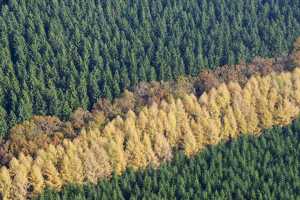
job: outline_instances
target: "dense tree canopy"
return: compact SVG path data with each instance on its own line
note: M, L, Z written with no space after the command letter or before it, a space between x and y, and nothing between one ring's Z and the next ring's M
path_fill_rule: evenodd
M258 138L250 136L246 136L215 146L210 147L202 152L191 158L186 157L181 153L176 154L173 161L162 165L159 169L155 170L150 168L142 171L136 172L132 170L127 170L125 174L121 176L113 176L111 180L106 180L99 182L96 186L92 185L78 186L74 185L70 185L64 188L64 190L58 193L48 190L37 199L40 200L61 200L65 199L88 200L118 200L123 199L129 200L142 199L147 200L170 199L297 199L300 195L300 177L299 170L300 142L299 138L300 134L300 121L298 120L290 126L282 128L276 127L266 131Z
M29 197L33 197L42 192L43 188L48 187L59 191L64 185L75 184L95 183L106 178L111 178L113 172L120 175L129 168L135 170L144 169L150 166L156 168L161 164L172 159L174 152L171 150L182 151L190 157L201 151L210 145L214 145L238 137L243 133L260 136L262 130L277 125L286 125L292 122L300 113L300 68L295 68L292 72L272 73L265 76L252 76L242 88L237 82L223 83L203 94L198 98L192 94L186 94L179 98L175 98L171 95L158 104L154 103L150 106L145 106L138 112L128 111L125 117L117 117L112 120L106 120L102 112L95 112L92 117L82 118L86 125L82 126L77 137L70 139L62 131L71 135L73 130L55 118L42 118L36 117L14 128L13 139L9 141L12 146L8 151L15 151L9 162L3 165L0 170L0 192L5 200L15 199L24 200ZM80 124L82 120L77 120L76 124ZM82 113L82 116L90 114ZM65 137L62 141L59 137Z
M7 129L16 123L27 119L34 114L49 114L67 118L76 107L90 108L100 97L112 98L119 95L122 90L143 81L172 79L184 74L196 75L203 68L236 63L242 60L248 61L258 54L263 57L287 53L295 37L300 34L300 2L296 0L285 1L233 0L165 0L161 1L145 0L116 1L74 0L47 0L43 1L31 0L6 0L0 2L0 132L3 136Z

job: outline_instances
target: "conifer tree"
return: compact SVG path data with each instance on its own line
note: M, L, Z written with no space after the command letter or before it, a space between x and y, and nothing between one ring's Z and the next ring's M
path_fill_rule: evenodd
M183 141L184 151L187 156L191 156L197 152L197 142L195 137L190 129L187 129L184 134L183 139Z
M45 160L47 161L43 162L42 167L41 166L43 176L45 181L46 186L55 190L59 190L62 186L63 182L62 183L62 179L57 169L54 165L51 160Z
M125 122L125 133L127 140L125 150L128 160L128 166L133 168L134 169L142 168L146 166L146 159L144 153L143 155L144 149L144 147L142 143L138 132L135 125L136 116L135 115L132 111L130 111L127 116L127 118Z
M96 169L95 173L98 180L103 178L110 177L112 173L112 169L110 157L108 157L108 155L104 148L100 146L100 145L96 143L92 143L91 148L91 149L95 156L96 161L98 166L94 169Z
M164 162L170 160L172 157L172 151L167 139L165 137L162 133L157 133L154 140L154 151L161 162Z
M300 69L298 68L297 68L293 71L292 75L292 79L294 87L294 88L293 91L294 89L293 95L294 99L298 106L299 104L300 106Z
M41 193L45 187L45 184L41 169L40 168L37 164L33 164L29 173L29 190L32 194L32 197L34 197Z
M102 166L99 165L96 160L96 156L95 156L94 152L89 149L86 149L82 156L83 163L83 167L84 177L85 177L84 181L89 182L95 184L98 182L98 178L102 175L97 174L97 173L101 168Z
M22 200L26 200L27 196L28 180L28 175L27 177L28 172L25 165L24 165L17 160L15 159L13 159L10 163L9 169L10 167L10 172L13 176L11 190L11 194L10 195L11 199Z
M12 182L11 177L9 173L9 171L4 165L2 168L1 166L0 173L0 193L3 200L7 200L11 199L10 193Z
M127 162L127 156L123 148L123 140L119 135L115 135L115 140L110 140L108 143L106 148L109 156L110 157L113 169L116 173L116 174L120 175L126 168Z
M248 83L245 88L243 90L243 95L242 93L243 99L242 112L245 113L246 119L248 127L247 129L247 133L257 133L259 130L259 126L258 128L259 123L257 114L255 109L255 102L253 102L252 89L251 91L251 87Z
M222 137L226 139L236 137L239 131L238 130L237 124L232 107L230 105L224 112L222 128Z
M152 144L150 138L148 134L144 134L143 139L144 152L142 153L145 155L146 161L149 166L156 167L159 165L159 161L153 149Z
M238 130L242 133L246 133L248 132L247 128L247 124L245 116L245 114L243 111L243 98L241 93L242 91L242 90L238 83L234 83L230 82L228 86L230 90L232 98L232 102L231 102L234 114L237 124Z

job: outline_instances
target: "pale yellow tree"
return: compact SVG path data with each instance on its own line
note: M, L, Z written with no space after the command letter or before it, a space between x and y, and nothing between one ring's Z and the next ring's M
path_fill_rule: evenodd
M80 160L78 153L75 151L67 149L60 166L60 173L64 182L67 183L71 183L82 184L84 179L83 168L81 158Z
M183 138L183 145L184 151L187 156L191 156L195 154L196 153L198 149L197 146L197 142L195 137L190 129L186 128L185 131Z
M254 99L252 95L253 95L250 84L247 83L245 88L243 90L243 104L241 108L242 111L245 115L247 123L247 133L251 133L255 134L259 132L259 120L256 112L256 108Z
M9 167L11 176L13 177L12 181L11 190L10 189L11 194L10 195L11 199L16 200L26 200L27 198L28 178L28 172L25 165L19 162L17 159L13 158L10 162L10 166Z
M95 143L97 142L93 143L92 142L91 149L94 154L98 165L96 173L96 176L100 179L107 177L110 177L112 173L112 169L113 171L110 161L110 159L107 153L101 143Z
M244 111L242 110L243 106L242 106L244 102L243 101L242 90L239 84L235 82L230 82L228 85L231 95L231 101L233 111L236 121L238 129L239 132L243 133L247 133L248 129L247 128L247 124Z
M300 106L300 68L296 68L293 72L292 74L293 90L293 95L294 99L298 106Z
M231 101L231 96L227 86L225 83L222 83L217 89L217 93L215 99L216 103L220 109L224 109L228 106L230 105Z
M32 163L32 158L29 156L25 156L22 151L19 155L19 159L18 160L20 164L21 162L24 166L27 172L30 171Z
M29 190L31 193L31 197L34 197L41 193L45 187L45 183L44 178L42 174L42 172L39 166L39 164L34 163L31 168L30 172L29 173Z
M176 131L177 124L176 113L176 105L171 103L172 107L169 112L168 111L167 118L168 124L166 125L167 129L166 128L166 133L167 141L168 139L170 145L173 147L177 144L177 141L179 137L178 135L179 135Z
M235 116L233 110L231 106L227 106L229 107L225 110L223 118L223 130L222 139L225 139L237 137L239 132L237 122L235 118Z
M216 119L220 119L220 115L221 109L220 105L218 105L216 99L218 94L216 89L214 88L210 90L208 94L208 98L209 98L207 106L208 112L210 113L211 117L212 118L216 120ZM215 124L219 127L220 127L220 124Z
M172 156L172 150L169 143L168 142L165 136L161 133L157 133L155 137L154 144L154 148L153 148L156 155L158 159L162 162L168 161L171 160Z
M124 130L126 137L126 142L125 151L127 155L128 162L127 164L128 166L133 168L134 169L142 168L146 166L146 160L145 155L143 155L144 146L143 145L140 138L141 133L137 130L135 122L136 122L136 118L135 114L131 111L129 111L126 118L124 126Z
M44 178L46 186L55 190L59 190L62 187L63 183L63 182L59 173L57 169L54 165L52 161L50 160L44 160L46 161L42 163L41 171L42 169L42 174Z
M288 97L285 97L278 106L276 110L276 114L274 118L275 118L276 123L282 125L286 125L290 123L293 118L297 116L299 112L299 108L291 101L290 101Z
M255 87L253 87L253 94L256 100L255 105L256 112L257 112L260 123L260 127L264 129L265 128L269 128L273 125L273 121L272 110L268 110L270 109L268 101L268 96L271 85L271 81L270 76L265 76L267 77L257 77L256 79L257 81Z
M93 151L89 149L86 149L83 153L82 155L84 176L84 182L89 182L95 184L97 183L100 178L104 178L98 173L100 171L103 166L99 165L96 159L96 157Z
M144 132L146 128L147 123L149 119L148 120L146 113L145 115L145 111L142 110L139 114L138 118L137 119L137 126L139 130L140 128L141 132Z
M194 135L196 142L196 150L197 152L201 150L205 147L206 143L205 141L207 140L206 136L204 135L206 135L204 129L202 125L193 119L191 121L191 128L192 132Z
M177 135L176 142L178 146L178 142L182 141L183 138L186 131L185 129L187 129L189 121L188 116L188 114L185 109L182 101L180 100L182 99L177 99L176 104L176 137Z
M114 139L115 140L107 140L109 141L106 146L107 154L108 152L109 157L111 160L112 167L116 174L121 175L122 172L126 169L127 163L127 156L123 148L123 140L122 136L116 135Z
M9 171L4 165L2 168L1 166L0 173L0 193L3 200L10 200L11 198L10 194L10 190L12 185L12 181L10 176Z
M272 88L270 90L267 99L268 97L268 103L269 109L272 115L273 120L276 113L276 108L281 98L281 96L279 96L278 90L277 88L272 86ZM276 123L274 120L273 122L274 126Z
M148 134L144 134L143 139L144 152L143 152L145 156L147 164L150 166L155 168L159 166L159 161L156 155L155 154L154 149L153 151L152 143Z

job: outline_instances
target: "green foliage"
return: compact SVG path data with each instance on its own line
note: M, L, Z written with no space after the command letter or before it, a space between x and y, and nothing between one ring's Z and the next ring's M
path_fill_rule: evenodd
M142 0L121 1L67 0L56 1L50 0L41 1L31 0L1 0L0 17L0 105L6 111L5 119L0 128L2 130L28 118L33 114L54 114L67 119L70 112L79 106L89 108L101 97L113 98L121 93L123 89L135 85L140 81L163 80L168 80L184 74L196 75L202 69L206 67L212 68L219 65L236 63L242 60L248 61L257 55L264 56L273 56L287 52L296 36L300 34L300 18L299 14L300 4L298 0L283 1L235 0L205 0L201 1L191 0L162 1Z
M68 186L61 192L57 193L47 190L38 198L39 200L78 199L82 200L103 199L203 199L297 199L300 195L300 177L299 170L300 142L300 121L299 119L291 125L287 127L275 127L264 132L259 138L245 135L238 139L234 140L215 146L210 147L201 153L192 158L187 158L181 153L177 153L172 162L164 164L158 169L148 169L144 171L136 172L129 170L121 177L114 175L111 180L102 181L95 186L88 185L82 186Z

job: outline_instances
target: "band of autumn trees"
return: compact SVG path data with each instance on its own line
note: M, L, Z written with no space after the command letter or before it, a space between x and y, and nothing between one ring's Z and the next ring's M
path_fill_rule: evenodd
M242 89L239 84L233 82L222 84L197 98L193 95L186 94L181 98L176 99L171 96L166 101L162 101L160 105L155 104L145 107L137 115L130 110L124 119L118 117L107 123L102 132L97 126L87 129L83 128L79 136L73 140L65 139L62 145L50 145L45 149L40 149L34 158L20 153L19 157L11 160L8 167L2 166L0 176L0 190L4 200L11 199L22 199L39 194L46 186L58 190L64 185L71 183L80 184L87 182L95 183L104 178L109 178L113 172L120 174L127 168L142 169L148 166L158 167L160 163L172 159L172 149L182 149L186 155L190 156L200 151L208 145L216 144L221 141L236 137L243 133L258 135L261 129L269 128L274 125L285 125L289 123L299 114L300 102L300 69L296 68L293 72L272 73L266 76L252 76Z

